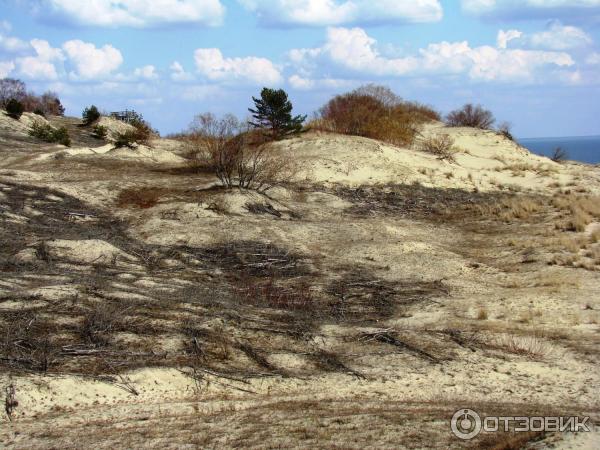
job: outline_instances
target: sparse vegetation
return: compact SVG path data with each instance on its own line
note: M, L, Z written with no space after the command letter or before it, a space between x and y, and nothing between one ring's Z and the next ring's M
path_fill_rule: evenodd
M472 127L487 130L491 129L495 121L495 119L491 111L484 109L481 105L465 104L462 108L452 111L447 115L446 120L447 125L454 127Z
M108 128L105 126L99 125L95 125L93 128L93 136L99 139L106 139L107 135L108 135Z
M71 140L68 131L65 127L61 127L57 129L48 124L40 122L33 122L29 131L30 135L37 138L49 143L57 143L66 146L71 146Z
M514 136L512 135L511 128L512 128L511 124L507 122L503 122L498 126L497 130L499 134L512 141L514 141Z

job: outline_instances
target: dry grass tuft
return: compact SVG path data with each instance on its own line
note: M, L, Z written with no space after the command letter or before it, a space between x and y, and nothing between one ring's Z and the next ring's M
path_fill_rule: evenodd
M432 154L441 160L447 160L454 163L454 157L455 151L453 151L454 141L448 134L439 134L424 138L418 142L418 149L424 152Z
M534 359L539 359L543 358L549 354L550 349L545 341L540 337L534 335L526 336L517 336L513 334L502 334L495 339L491 345L491 347L517 355L524 356Z

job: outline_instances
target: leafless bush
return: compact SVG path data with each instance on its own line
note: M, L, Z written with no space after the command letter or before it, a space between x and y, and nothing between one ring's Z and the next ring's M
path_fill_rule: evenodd
M514 141L514 136L513 136L511 131L512 127L510 123L506 122L502 122L498 127L497 130L499 134L512 141Z
M552 161L560 163L565 161L568 157L568 152L560 147L556 147L553 151L551 158Z
M480 105L466 104L461 108L448 113L446 122L449 126L456 127L470 127L490 130L495 121L495 119L491 111L485 109Z
M211 168L224 186L228 188L237 187L248 189L253 189L263 192L275 186L290 180L294 176L296 169L290 158L285 158L270 147L264 144L264 140L259 133L247 131L233 115L227 115L221 119L217 119L212 113L198 115L192 124L188 140L188 144L196 162Z
M84 315L79 332L82 339L89 344L98 347L103 347L109 344L110 340L110 336L114 330L115 326L121 319L121 313L114 305L99 305L90 310Z
M454 153L452 150L454 144L454 140L447 134L440 134L427 137L419 141L419 150L430 153L438 157L438 159L445 160L454 161Z

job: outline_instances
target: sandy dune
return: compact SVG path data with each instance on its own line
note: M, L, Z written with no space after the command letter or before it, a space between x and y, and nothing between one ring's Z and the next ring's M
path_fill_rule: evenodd
M220 189L213 175L186 170L179 142L159 139L147 148L113 150L110 143L61 149L28 139L24 120L16 124L1 116L0 219L3 223L0 259L1 387L14 386L18 406L1 419L0 440L5 448L226 448L503 448L510 441L547 448L597 448L598 433L574 436L555 433L521 436L517 433L485 434L468 443L453 437L448 422L456 409L470 407L488 415L588 415L599 421L600 249L595 231L599 224L592 206L600 189L600 169L576 163L558 164L529 152L494 132L428 125L422 135L445 133L455 138L455 162L441 160L416 148L400 148L363 138L311 132L273 145L272 150L295 160L301 169L292 184L261 193ZM584 230L568 228L578 204L588 212Z

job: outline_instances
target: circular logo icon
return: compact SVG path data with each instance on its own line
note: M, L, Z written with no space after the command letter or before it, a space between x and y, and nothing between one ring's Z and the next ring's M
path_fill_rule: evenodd
M482 423L481 418L478 413L470 409L463 409L456 411L451 420L451 429L455 436L461 439L466 440L472 439L480 433L482 428Z

